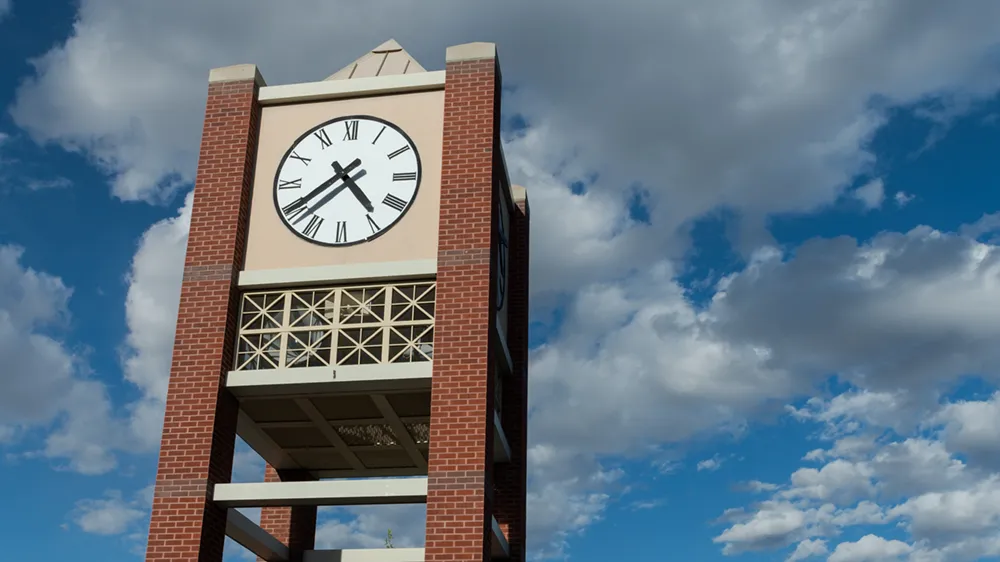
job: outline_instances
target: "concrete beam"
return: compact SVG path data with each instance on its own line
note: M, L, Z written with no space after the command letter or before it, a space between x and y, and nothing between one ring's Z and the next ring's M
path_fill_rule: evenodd
M394 94L439 90L443 89L445 84L445 70L410 74L355 78L348 80L327 80L318 82L262 87L259 94L259 102L264 105L311 102L366 96Z
M426 470L428 465L427 462L400 418L392 407L387 398L383 395L377 394L372 394L371 399L392 430L397 439L398 443L404 448L412 461L419 469Z
M228 509L227 513L226 534L236 542L243 546L260 558L268 562L289 562L289 550L287 546L235 509Z
M236 397L308 395L317 393L364 392L387 392L403 390L429 389L431 385L432 361L425 362L338 366L334 367L314 367L288 368L258 371L229 371L225 385Z
M495 517L491 517L492 538L491 547L491 554L494 559L501 558L510 558L510 553L509 544Z
M382 549L355 549L333 550L313 550L304 552L303 562L424 562L425 557L424 548L384 548Z
M301 468L284 450L273 441L270 436L259 427L247 414L240 410L238 415L237 434L255 451L267 462L277 469L296 469Z
M494 413L494 462L509 462L511 458L511 450L502 427L499 416L495 410Z
M309 505L326 506L405 504L426 503L427 494L427 477L397 478L345 480L330 480L295 482L240 483L218 484L214 487L213 502L224 507L253 507Z

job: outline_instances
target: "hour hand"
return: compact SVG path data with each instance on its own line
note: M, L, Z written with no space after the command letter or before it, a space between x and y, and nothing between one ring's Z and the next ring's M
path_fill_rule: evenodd
M374 212L374 208L371 202L363 192L353 180L352 178L345 174L339 163L335 161L332 165L336 174L342 177L344 183L352 193L369 213Z
M336 169L336 174L315 188L305 195L294 201L283 210L286 212L292 212L305 205L313 198L321 192L341 179L347 176L349 172L361 165L361 160L357 158L349 163L346 168L340 168L339 163L334 162Z

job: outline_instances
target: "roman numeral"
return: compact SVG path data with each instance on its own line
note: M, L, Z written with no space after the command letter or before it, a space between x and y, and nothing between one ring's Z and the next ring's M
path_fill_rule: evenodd
M384 131L386 128L386 126L383 126L372 142L372 145L374 145L379 139L381 135Z
M393 181L399 181L416 180L416 172L408 172L406 173L393 173Z
M320 140L321 144L321 148L324 149L332 145L332 142L329 137L327 133L323 128L313 134Z
M308 165L309 162L311 162L311 159L300 156L295 152L293 151L290 156L290 157L301 161L305 164Z
M357 139L359 120L353 120L345 122L345 135L343 139L344 141L350 140L352 141Z
M278 189L302 188L302 178L299 179L291 180L287 181L279 179L279 184Z
M306 207L299 199L290 203L282 208L282 213L288 221L298 216L301 213L305 211Z
M401 212L406 206L407 202L391 194L387 194L382 203L396 210Z
M369 225L370 226L373 233L377 232L380 228L377 224L373 219L370 214L366 214L366 218Z
M310 217L310 219L306 226L303 230L303 234L311 238L315 238L315 237L323 223L324 219L314 215Z
M391 159L410 150L410 147L411 146L407 145L403 147L389 154L388 153L388 158Z
M337 221L336 227L335 242L339 243L347 241L347 225L345 221Z

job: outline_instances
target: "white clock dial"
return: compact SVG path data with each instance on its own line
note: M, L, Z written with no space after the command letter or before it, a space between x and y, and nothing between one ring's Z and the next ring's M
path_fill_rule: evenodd
M289 149L280 163L275 177L274 198L277 213L285 224L298 236L313 243L330 246L346 246L370 240L385 232L399 221L415 199L421 178L421 164L416 146L402 130L390 122L369 116L348 116L329 121L303 134Z

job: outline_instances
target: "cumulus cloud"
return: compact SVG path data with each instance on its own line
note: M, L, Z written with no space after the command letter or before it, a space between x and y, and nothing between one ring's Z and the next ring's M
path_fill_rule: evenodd
M101 535L119 535L129 531L136 531L137 525L147 517L152 498L152 485L134 494L133 499L125 499L119 490L109 490L102 499L87 499L78 501L75 509L71 516L73 523L79 527L84 532Z
M122 357L124 379L139 391L139 398L125 405L127 418L122 419L111 402L104 382L87 376L86 362L49 334L52 328L65 327L71 318L67 304L72 293L58 278L20 266L21 249L9 246L0 247L0 356L12 375L0 378L0 401L7 401L0 410L0 426L5 426L4 439L11 442L16 428L43 425L58 417L62 421L47 434L43 451L28 454L68 460L72 469L87 474L105 473L117 467L116 452L152 452L159 443L190 210L190 196L177 216L154 224L145 234L139 244L130 275L126 309L126 323L129 329Z
M884 184L882 179L875 179L852 191L852 196L861 202L866 210L870 210L877 209L881 207L885 197Z
M835 440L822 454L807 454L807 460L830 459L821 469L803 468L791 474L788 485L775 489L771 497L748 512L738 508L739 518L725 520L730 526L715 539L729 552L778 548L809 538L828 541L849 527L894 525L910 534L910 542L888 541L874 535L837 545L829 560L894 560L901 555L914 562L971 561L1000 553L1000 474L987 463L978 463L972 456L969 465L947 447L948 440L960 440L962 412L989 411L993 404L991 400L946 402L925 413L927 423L912 429L915 435L873 440L870 435L889 428L869 420L856 419L855 434L832 437L830 431L819 430L821 438ZM928 433L945 438L945 442L919 435ZM815 420L821 424L835 422Z
M913 549L909 544L896 540L889 540L873 535L867 535L855 542L847 542L838 544L834 551L829 557L828 562L883 562L893 560L900 560L900 557L910 553Z
M698 462L696 466L696 471L707 471L712 472L718 470L722 466L726 459L725 459L716 454L716 456Z
M771 352L767 364L804 375L837 372L846 379L862 385L866 391L845 398L894 402L878 405L875 411L906 413L901 401L920 403L937 384L960 373L978 373L992 378L999 373L1000 351L992 343L1000 334L1000 321L988 311L1000 296L1000 249L965 237L920 226L906 233L885 233L862 245L847 237L806 241L787 261L777 250L759 251L748 268L725 281L712 309L719 319L720 333L729 341L764 346Z
M994 234L1000 231L1000 212L985 214L973 223L962 226L962 233L967 236L974 238L978 238L988 234Z
M997 438L1000 434L1000 393L996 393L987 401L960 401L946 405L933 419L931 423L943 425L943 439L949 450L966 454L975 461L996 469L1000 469L1000 442Z
M130 405L132 430L140 447L152 451L159 443L167 390L186 245L194 193L189 193L176 216L157 222L144 233L140 241L127 279L129 286L126 299L126 324L128 329L122 361L125 379L135 385L141 392L141 398Z
M799 543L793 552L786 560L786 562L795 562L813 557L823 556L828 553L826 541L820 540L806 540Z
M89 377L86 361L57 336L65 336L71 317L68 306L72 291L57 277L22 266L23 249L13 246L0 246L0 364L4 364L4 375L0 379L0 433L9 446L21 445L18 434L35 427L52 428L41 451L27 451L21 454L67 460L73 470L90 474L106 472L116 465L115 457L102 442L118 444L119 440L109 421L111 406L104 384Z

